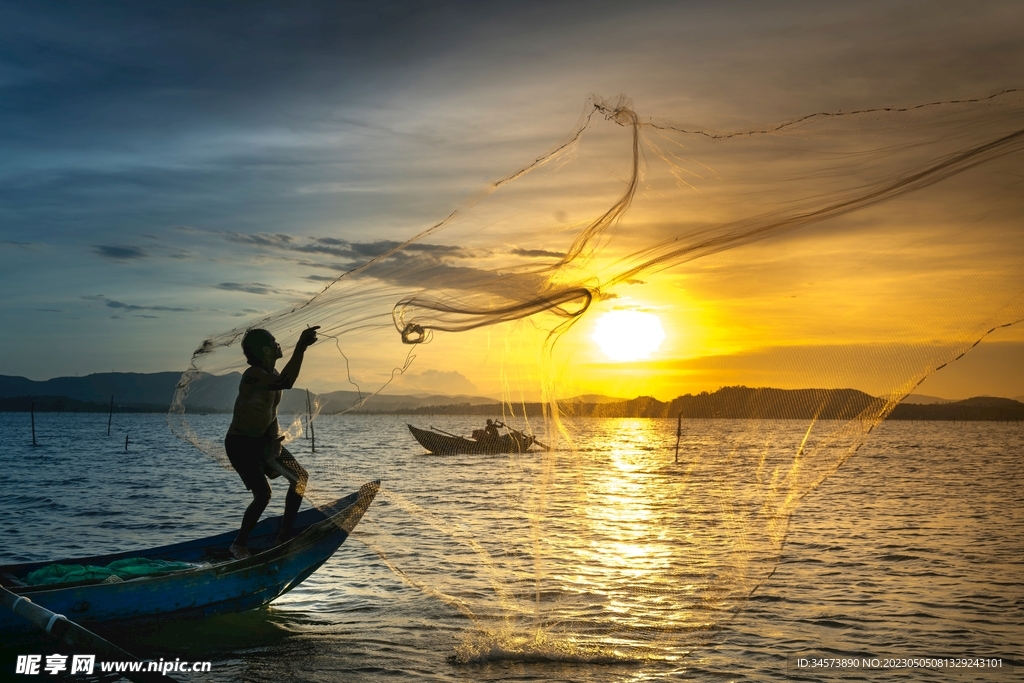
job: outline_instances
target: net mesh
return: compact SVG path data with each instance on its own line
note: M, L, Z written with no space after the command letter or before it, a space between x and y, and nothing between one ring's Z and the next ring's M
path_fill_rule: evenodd
M460 662L496 657L610 660L680 656L738 610L775 569L784 550L788 520L798 505L863 444L874 427L925 378L961 356L994 330L1024 319L1021 160L1024 143L1024 95L1015 89L986 97L916 106L814 114L779 124L729 132L640 118L626 99L589 101L579 122L563 142L408 240L358 243L339 236L316 237L317 252L342 273L311 300L204 340L184 373L169 418L173 431L228 467L220 435L203 436L189 418L204 401L204 378L245 368L239 342L247 328L269 328L287 349L308 325L320 325L322 342L311 348L302 372L356 392L341 411L373 406L374 396L414 366L452 365L497 378L507 424L534 434L551 449L498 456L486 482L493 510L470 509L457 495L440 495L386 458L365 467L321 462L312 470L306 500L321 506L369 478L382 478L386 512L368 515L357 534L404 580L463 613L471 623L455 653ZM818 390L803 394L798 411L787 392L735 391L744 420L689 418L662 428L582 419L563 398L585 390L619 395L653 383L669 397L729 385ZM654 312L676 345L636 365L602 360L590 339L594 319L614 309ZM689 405L683 400L662 411L673 419ZM305 423L297 417L289 428L290 439L300 435ZM544 406L540 415L527 409L528 399Z

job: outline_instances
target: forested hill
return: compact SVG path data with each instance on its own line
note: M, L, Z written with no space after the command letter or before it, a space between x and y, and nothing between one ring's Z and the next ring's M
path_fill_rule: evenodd
M560 404L564 415L582 417L636 417L703 419L852 419L868 409L880 409L884 400L853 389L812 389L790 390L736 386L723 388L715 392L681 396L669 402L663 402L651 397L639 397L628 401L608 402L570 401ZM1024 419L1024 403L1004 398L978 397L962 401L928 405L898 404L888 418L896 420L973 420L1018 421ZM423 407L404 412L415 414L464 414L498 416L503 414L501 404L471 406L463 404ZM544 405L537 403L528 403L515 406L531 416L543 415Z
M907 420L938 420L959 421L982 420L1005 421L1017 421L1024 420L1024 404L1013 399L994 397L975 397L960 401L938 404L921 405L907 404L900 404L888 419Z
M681 396L667 403L647 396L624 401L600 402L572 400L559 403L563 415L579 417L631 417L674 418L680 415L687 419L748 419L752 418L781 419L848 419L857 416L868 407L881 406L882 401L860 391L849 389L836 390L816 389L787 390L736 386L723 388L715 392ZM440 406L417 408L414 413L434 413L501 414L500 404L493 404L488 406ZM544 406L539 403L516 404L531 416L542 414Z

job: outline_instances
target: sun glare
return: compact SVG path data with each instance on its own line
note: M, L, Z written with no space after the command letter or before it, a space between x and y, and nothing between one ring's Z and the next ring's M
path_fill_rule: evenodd
M632 361L646 358L659 348L665 337L659 317L651 313L629 310L616 310L605 314L598 319L592 338L608 358L618 361Z

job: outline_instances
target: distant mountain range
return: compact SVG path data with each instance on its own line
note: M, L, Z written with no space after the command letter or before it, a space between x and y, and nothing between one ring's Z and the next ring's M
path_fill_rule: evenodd
M165 412L170 406L182 374L177 372L143 373L113 373L94 374L82 377L61 377L43 381L35 381L22 377L0 375L0 411L28 411L33 403L38 411L99 412L108 410L112 399L116 410L135 412ZM443 404L473 405L497 403L493 398L463 395L367 395L350 390L311 395L317 400L322 413L339 413L360 405L365 411L392 413L414 409L421 406ZM198 412L231 412L236 398L241 374L236 372L217 376L202 373L191 385L185 404L188 409ZM282 413L304 413L306 409L306 390L294 389L284 392L280 409Z
M906 404L928 405L955 402L952 400L933 396L918 394L910 394L902 399L901 403Z
M1024 403L1014 399L983 396L948 403L925 405L904 404L898 405L888 419L917 420L939 420L962 421L976 420L1017 421L1024 419Z
M736 386L722 388L715 392L681 396L669 402L663 402L651 397L640 397L626 401L601 403L570 401L559 403L565 416L586 417L673 418L680 416L687 419L851 419L882 408L884 400L853 389L817 389L787 390ZM962 401L928 404L898 404L887 418L894 420L973 420L1018 421L1024 419L1024 403L1010 399L989 397L977 397ZM501 404L475 406L431 406L403 412L415 414L465 414L486 415L501 414ZM525 411L528 416L542 416L545 407L537 402L514 406Z
M813 389L787 390L737 386L681 397L665 402L647 396L628 400L598 395L586 395L560 402L560 408L566 416L605 417L645 417L803 419L850 419L881 406L883 400L853 389ZM0 375L0 411L27 411L34 402L36 411L101 412L108 410L112 396L115 409L122 412L162 412L168 410L181 375L175 372L154 373L101 373L80 377L62 377L39 382L25 378ZM368 395L350 391L339 391L313 395L321 413L331 414L349 411L364 414L437 414L502 415L502 404L492 398L463 395ZM1024 420L1024 402L1007 398L978 397L956 402L934 397L912 394L893 410L888 419L933 420ZM238 388L240 373L221 375L201 374L190 386L186 406L192 412L231 412ZM306 411L306 390L295 389L284 392L280 412L300 414ZM515 404L531 416L542 415L546 407L539 403Z
M92 374L84 377L59 377L44 381L35 381L22 377L0 375L0 399L30 396L43 397L62 397L80 402L108 404L112 395L117 405L134 404L162 405L166 408L170 404L181 373L171 372L149 373L121 373L113 372Z

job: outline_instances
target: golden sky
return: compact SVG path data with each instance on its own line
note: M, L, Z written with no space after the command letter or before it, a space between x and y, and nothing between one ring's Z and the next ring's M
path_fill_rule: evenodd
M577 143L549 163L489 195L490 185L564 143L590 96L627 95L644 125L640 182L629 212L572 267L560 269L555 282L601 287L605 295L554 347L555 375L563 392L671 396L728 385L851 386L874 392L897 391L1008 315L1020 283L1020 153L994 159L928 188L851 213L690 260L677 257L611 287L605 284L619 272L671 251L670 239L698 245L701 236L852 194L1021 125L1018 104L980 116L970 107L947 116L926 110L819 121L760 138L722 143L678 131L758 131L808 115L948 101L1016 87L1024 66L1019 2L899 4L877 2L850 6L683 3L613 5L410 8L407 13L347 15L341 6L315 21L299 13L264 22L199 8L193 22L120 10L98 17L8 7L3 25L23 27L4 41L8 58L0 72L6 176L0 266L7 296L0 306L1 373L39 378L113 370L147 372L184 368L200 341L304 302L334 278L458 212L439 232L421 238L379 287L337 288L346 301L326 323L343 337L315 348L301 382L319 391L346 388L339 349L353 359L353 379L376 388L413 353L417 358L391 390L536 395L542 339L553 322L545 317L435 337L429 345L401 345L389 320L393 303L418 291L465 287L483 272L550 268L579 232L617 200L630 176L630 129L596 116ZM951 366L921 386L951 398L977 394L1022 395L1020 330L1011 327L967 357L984 367L962 372ZM646 361L610 362L590 339L598 315L619 306L658 314L667 337ZM482 279L479 291L499 299L525 284ZM213 371L237 368L240 356L234 346L209 361Z

